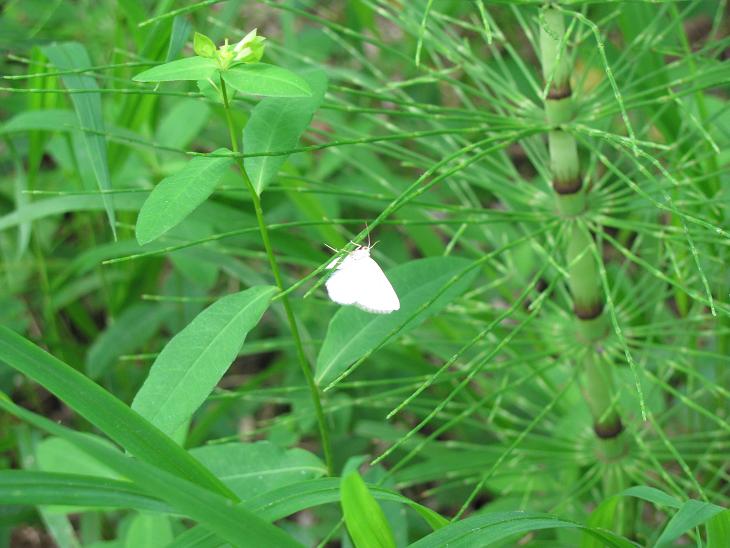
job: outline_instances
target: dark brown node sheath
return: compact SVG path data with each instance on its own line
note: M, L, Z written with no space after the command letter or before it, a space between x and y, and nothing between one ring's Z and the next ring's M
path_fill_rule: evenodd
M586 306L581 306L577 304L574 305L574 312L579 319L584 320L591 320L596 318L602 314L603 308L603 302L597 302L592 305Z
M567 195L574 194L580 191L582 187L582 183L581 178L577 177L566 181L561 181L554 179L552 183L553 188L557 194L562 195Z
M623 426L621 420L617 418L616 421L610 424L594 424L594 431L599 438L604 439L611 439L617 437L623 430Z
M549 100L557 101L568 98L572 95L570 84L571 83L567 82L558 86L552 85L548 93L547 98Z

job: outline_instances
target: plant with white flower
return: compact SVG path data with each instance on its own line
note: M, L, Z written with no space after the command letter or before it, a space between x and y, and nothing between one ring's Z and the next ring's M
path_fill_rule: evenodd
M242 63L255 63L259 62L263 55L265 37L257 35L257 29L254 29L242 39L234 45L229 44L227 38L223 45L216 49L214 42L207 36L196 32L194 38L194 51L199 56L216 60L221 70L225 70L235 64Z

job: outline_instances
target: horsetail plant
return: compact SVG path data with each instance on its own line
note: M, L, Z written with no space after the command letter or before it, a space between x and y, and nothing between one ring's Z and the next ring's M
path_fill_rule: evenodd
M553 188L555 192L558 212L567 226L567 241L565 249L565 259L568 266L568 281L575 315L576 337L585 347L576 365L583 369L585 387L584 394L592 414L596 436L604 440L612 440L621 434L622 424L616 405L617 400L611 367L605 360L602 349L603 340L609 333L605 315L602 288L595 256L591 253L592 237L583 219L592 206L589 196L590 184L583 180L579 161L578 146L575 137L562 126L573 119L574 96L570 80L572 72L571 55L566 46L570 32L566 32L563 12L549 5L541 11L540 48L543 77L546 83L545 112L547 122L550 126L548 133L548 145Z

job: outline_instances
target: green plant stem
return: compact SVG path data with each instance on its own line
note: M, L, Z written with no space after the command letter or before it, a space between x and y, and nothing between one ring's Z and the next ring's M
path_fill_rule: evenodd
M576 139L561 127L573 117L572 94L570 75L572 71L567 53L563 51L566 33L563 13L547 6L542 12L540 41L543 76L548 85L545 106L546 119L551 128L548 134L550 161L559 214L570 224L565 252L569 275L568 282L574 307L577 339L585 346L585 354L579 365L583 370L584 394L592 416L596 435L605 442L612 442L622 431L621 419L615 407L615 390L610 367L600 356L602 340L607 334L607 326L603 309L603 296L597 261L590 250L594 244L591 236L582 219L588 205L580 167Z
M593 348L589 348L583 361L584 379L587 389L586 400L590 408L594 423L594 429L598 436L605 439L600 450L604 457L613 460L618 460L622 451L619 443L616 443L617 433L621 427L621 422L615 407L613 399L615 395L615 387L610 364L603 360L601 355L593 351Z
M284 308L294 342L299 362L310 392L316 415L327 469L330 476L334 475L334 467L328 427L322 405L319 390L315 382L311 368L305 354L296 319L287 296L283 295L280 299ZM237 157L236 161L243 181L250 193L261 237L277 287L283 292L284 287L277 261L271 243L267 227L264 218L260 199L245 170L242 158ZM233 153L239 153L239 149L236 128L233 120L224 80L221 77L220 82L224 109Z

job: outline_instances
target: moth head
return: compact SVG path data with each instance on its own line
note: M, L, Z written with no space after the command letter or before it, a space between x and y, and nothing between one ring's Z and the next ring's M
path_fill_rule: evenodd
M349 254L350 257L356 260L362 259L370 256L370 252L371 246L360 246Z

